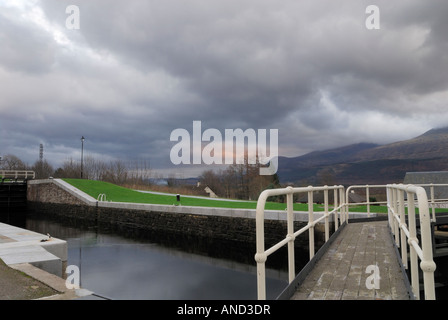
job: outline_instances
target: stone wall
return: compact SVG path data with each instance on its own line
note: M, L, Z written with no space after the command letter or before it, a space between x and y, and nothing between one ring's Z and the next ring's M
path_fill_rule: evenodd
M27 199L29 202L33 202L52 203L59 204L82 205L87 204L73 195L69 192L61 188L50 180L43 180L42 182L38 183L29 182L27 188Z
M101 225L116 228L131 228L138 229L143 232L163 234L175 236L179 235L193 237L199 237L253 244L255 247L256 235L255 218L227 216L223 215L197 214L174 212L169 212L171 208L165 212L160 210L161 206L157 206L158 210L152 210L150 205L147 210L127 208L122 206L113 207L113 203L105 207L97 204L87 203L62 188L50 180L46 182L29 184L28 189L28 208L38 214L60 217L70 220L81 221L89 226ZM286 220L273 220L265 219L265 239L266 249L284 238L287 232ZM324 242L323 225L317 225L315 229L315 237L316 245L319 246ZM308 247L308 232L296 239L295 244L299 247ZM295 230L302 228L307 223L296 221Z

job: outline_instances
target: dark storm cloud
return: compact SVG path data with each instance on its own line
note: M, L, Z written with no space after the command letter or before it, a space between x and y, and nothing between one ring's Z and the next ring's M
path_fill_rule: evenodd
M81 15L81 30L65 29L66 9L74 1L62 0L29 1L22 6L13 5L8 1L0 13L0 39L7 49L0 52L2 150L36 149L36 143L44 142L59 162L68 156L78 156L80 135L87 136L86 145L91 154L122 158L150 158L154 165L169 165L170 132L178 127L191 131L192 120L201 120L204 128L276 128L280 130L280 152L291 156L314 150L363 141L382 143L414 136L434 126L445 125L448 76L445 71L448 60L447 3L441 0L426 2L415 0L375 1L381 12L381 30L367 30L365 25L367 1L296 1L249 0L245 1L173 0L136 1L77 0Z

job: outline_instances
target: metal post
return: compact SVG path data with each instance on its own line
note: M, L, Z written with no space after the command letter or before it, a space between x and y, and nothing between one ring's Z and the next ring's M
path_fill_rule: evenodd
M338 206L338 192L336 188L334 190L334 208L337 208ZM335 230L333 231L337 231L338 227L338 220L339 222L338 212L336 212L334 213L335 223ZM340 218L342 219L342 215Z
M313 216L314 212L313 207L313 191L311 190L309 191L308 192L308 214L309 234L309 248L310 260L312 259L315 253L314 242L314 221ZM310 188L312 188L311 185Z
M408 269L407 246L406 239L406 235L404 229L406 225L405 221L405 217L404 196L404 190L399 190L399 200L398 198L399 204L399 208L400 228L401 250L401 252L402 262L405 269Z
M395 218L393 220L394 224L394 228L395 242L398 248L399 246L400 248L399 235L399 228L398 223ZM399 189L395 188L393 190L393 208L395 213L399 212L398 211L398 201L397 203L398 195L398 190Z
M348 214L349 213L345 214L344 206L343 206L345 199L344 193L344 189L341 185L341 188L339 190L340 203L341 207L340 211L341 215L343 218L343 222L349 223L348 222L348 218L349 218Z
M81 157L81 180L83 177L83 147L84 141L85 139L83 135L81 139L82 144Z
M436 221L435 214L435 200L434 185L431 183L430 187L431 199L432 215L432 219L434 223Z
M287 194L287 236L289 239L288 244L288 248L289 280L289 284L293 281L295 277L295 267L294 244L294 222L293 203L293 199L292 186L287 188L290 189L290 193Z
M413 245L413 242L418 243L416 228L415 213L415 207L414 194L407 191L408 205L409 232L410 255L411 275L411 280L412 290L417 300L421 299L420 298L419 291L419 279L418 262L418 258L416 250Z
M325 241L328 241L329 239L329 215L328 210L329 212L328 197L328 189L325 189L324 192L324 198L325 224ZM326 188L328 187L326 186L325 186Z
M370 217L370 196L369 187L370 186L366 185L366 192L367 208L367 216Z

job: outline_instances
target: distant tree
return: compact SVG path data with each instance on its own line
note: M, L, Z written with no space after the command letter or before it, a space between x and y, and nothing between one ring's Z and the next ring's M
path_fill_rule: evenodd
M109 182L116 184L123 184L127 182L128 172L128 170L126 166L123 161L117 160L110 162L105 172L101 178L101 180Z
M279 186L277 175L268 176L268 175L259 175L261 165L259 161L248 161L247 155L240 164L234 164L230 165L224 170L217 172L211 170L207 170L203 172L199 179L204 185L208 185L215 193L222 197L242 199L250 199L254 200L258 198L259 194L270 185L277 187Z
M6 170L26 170L28 169L26 164L20 159L17 156L9 154L2 157L2 161L0 163L1 169Z
M46 179L53 175L54 174L54 170L50 163L48 163L46 159L42 159L44 160L39 160L35 162L31 168L35 173L36 175L36 179Z
M72 158L68 158L70 159L65 160L62 167L58 169L55 173L57 173L57 178L80 178L80 173L81 169L80 164L78 161L74 161Z
M223 196L224 192L224 190L222 186L221 177L219 173L216 173L212 170L207 170L203 172L199 178L199 180L204 187L207 186L211 189L219 196Z

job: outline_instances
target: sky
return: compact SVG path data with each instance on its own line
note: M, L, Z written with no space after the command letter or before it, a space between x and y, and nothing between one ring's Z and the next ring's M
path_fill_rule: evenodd
M293 157L311 152L362 142L383 144L413 138L432 128L448 126L448 31L448 2L444 0L340 0L126 0L0 0L0 155L13 154L31 165L39 158L39 144L44 145L44 158L56 168L69 158L79 161L81 153L81 136L85 137L84 154L102 160L146 160L155 171L187 177L205 166L174 166L169 154L176 142L169 139L175 129L193 130L193 121L200 121L202 130L215 129L224 134L226 129L278 129L278 155ZM378 10L375 16L365 8L373 4ZM375 22L377 28L368 28L366 22ZM67 10L70 5L76 5L78 12Z

